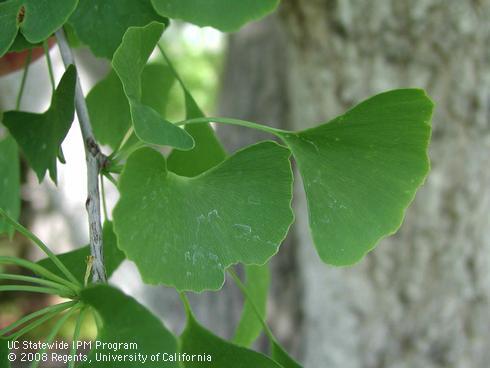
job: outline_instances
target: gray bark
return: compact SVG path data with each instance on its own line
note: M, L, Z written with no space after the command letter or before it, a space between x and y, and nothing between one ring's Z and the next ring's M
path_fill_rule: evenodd
M351 268L332 268L321 263L311 243L305 210L305 201L298 185L296 198L297 218L295 242L286 246L275 262L293 265L291 269L275 266L273 298L272 306L279 306L291 314L277 313L273 307L270 319L281 340L295 329L296 337L285 342L308 367L352 368L357 367L459 367L486 368L490 359L490 312L490 131L489 127L490 107L490 3L486 1L457 1L423 0L394 2L358 0L284 0L280 14L265 23L255 25L232 37L223 94L226 114L301 129L331 118L370 95L389 89L403 87L421 87L426 89L436 103L433 138L431 147L432 173L408 212L403 226L397 235L383 241L364 261ZM285 293L297 296L284 305L280 299ZM284 284L284 279L296 279L296 283ZM270 24L278 20L281 26L277 28Z

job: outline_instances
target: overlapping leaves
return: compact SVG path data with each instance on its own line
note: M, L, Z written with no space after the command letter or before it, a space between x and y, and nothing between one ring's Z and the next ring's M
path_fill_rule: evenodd
M224 281L224 270L233 263L262 264L276 253L293 219L290 203L292 195L292 176L289 159L289 150L272 142L263 142L238 152L216 167L196 177L190 178L179 176L167 170L165 158L159 153L149 148L140 149L130 156L120 179L119 189L121 197L114 211L114 224L120 247L137 266L145 282L171 285L180 290L192 290L219 289Z
M36 173L39 181L42 181L48 170L52 180L56 183L57 179L57 173L56 162L61 148L61 144L69 130L74 118L74 101L76 78L76 70L74 66L70 66L66 71L52 97L51 105L47 111L41 114L16 111L5 112L3 119L3 123L7 127L21 149L30 165Z

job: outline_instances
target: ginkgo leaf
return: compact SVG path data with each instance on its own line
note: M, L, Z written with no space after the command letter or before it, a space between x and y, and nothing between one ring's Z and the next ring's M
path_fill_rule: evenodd
M263 354L233 344L213 334L198 323L192 314L188 310L188 320L187 325L180 339L180 350L181 354L196 355L202 356L204 361L187 361L182 363L182 366L186 368L200 367L227 368L282 368L281 366ZM211 360L204 360L207 358Z
M194 1L192 0L152 0L153 5L158 13L166 17L183 20L201 26L210 26L226 32L231 31L235 31L248 22L260 19L274 10L279 3L279 0L243 0L239 1L221 0Z
M137 344L137 349L133 353L151 356L158 353L171 355L177 353L177 338L164 326L160 320L134 299L126 295L119 290L107 285L99 285L81 290L81 300L95 309L102 320L102 327L98 332L97 340L101 343L128 343ZM80 367L111 367L118 368L122 366L130 368L143 366L143 362L125 360L123 365L120 361L96 361L95 356L97 354L107 357L121 355L121 350L117 351L101 345L98 349L93 349L88 356L88 361ZM178 362L166 361L153 361L149 359L144 363L144 367L179 367ZM130 350L125 350L126 355L129 355Z
M107 278L109 278L122 262L126 256L117 248L117 240L113 230L113 226L111 222L105 221L103 228L103 244L104 262ZM87 259L90 255L90 247L88 245L81 248L65 253L57 255L57 256L83 286L87 267ZM61 277L65 276L52 261L50 258L46 258L39 261L38 264L49 270L51 272Z
M383 237L393 233L400 227L405 210L414 197L416 191L424 181L429 169L429 161L427 152L431 129L430 122L433 104L422 90L406 89L383 93L366 100L343 115L326 124L296 133L282 133L283 138L292 151L303 179L308 203L309 220L314 242L322 260L332 265L348 265L359 261Z
M278 363L284 368L302 368L302 366L291 357L282 347L275 339L271 340L269 339L271 346L271 356L274 361Z
M173 286L180 290L201 291L207 289L219 289L224 281L224 270L232 264L239 262L247 264L263 264L276 253L293 220L291 207L292 191L292 177L288 149L273 142L263 142L239 151L216 167L196 177L191 178L179 176L167 170L165 158L155 150L146 148L135 151L128 159L119 182L121 197L113 212L115 231L118 237L118 245L137 266L145 282L153 284L164 284Z
M112 64L122 83L124 90L129 102L134 130L137 136L143 141L150 144L162 145L166 145L185 150L193 148L194 143L192 137L184 130L166 120L155 109L143 103L142 98L141 75L148 60L151 54L162 34L164 29L164 24L153 22L144 27L130 27L123 37L123 42L115 52Z
M158 15L153 8L150 0L81 0L76 10L72 15L69 21L81 41L89 46L94 55L111 59L115 51L120 44L124 34L129 27L134 26L144 26L153 21L166 22L166 19Z
M30 43L38 43L46 39L65 23L77 6L78 0L9 0L4 2L0 2L0 58L7 52L14 41L19 30Z
M16 220L18 219L20 212L20 172L19 155L17 145L12 137L8 136L0 140L0 171L1 175L0 184L0 208L4 209L10 217ZM6 232L11 233L13 229L1 216L0 218L0 234Z
M48 169L51 178L56 184L57 176L56 161L59 153L61 145L72 124L74 116L74 101L76 78L76 70L72 64L66 71L53 95L50 108L42 114L14 111L4 113L3 123L7 127L21 149L30 165L36 173L40 183L43 179Z
M246 297L241 318L237 327L233 341L236 344L241 345L249 348L259 336L263 329L261 319L265 321L268 295L270 280L269 264L261 266L246 266L245 271L246 279L245 284L248 296L252 301ZM261 320L258 318L257 313L260 313Z

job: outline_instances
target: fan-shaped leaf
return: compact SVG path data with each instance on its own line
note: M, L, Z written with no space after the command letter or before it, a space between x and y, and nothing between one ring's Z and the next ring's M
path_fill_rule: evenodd
M56 161L59 153L61 145L72 124L74 116L74 101L76 78L76 69L72 64L66 71L53 95L50 108L46 112L42 114L15 111L5 112L3 122L8 129L25 155L27 160L37 175L40 182L44 179L45 173L49 170L51 179L56 183L57 177Z
M194 178L181 177L167 171L165 158L159 153L149 148L140 149L129 157L120 179L120 188L121 197L114 211L114 223L119 246L137 265L144 280L148 283L161 283L173 286L180 290L192 290L219 289L224 281L224 270L233 263L263 264L275 253L284 238L293 219L290 203L292 196L292 179L288 149L271 142L263 142L238 152L216 167Z
M124 90L129 102L133 125L136 135L143 141L150 144L166 145L185 150L193 147L194 143L192 137L184 130L167 121L156 111L142 101L141 75L148 60L164 29L164 24L153 22L145 27L132 27L125 33L122 44L115 52L112 64L122 83Z
M19 155L17 145L12 137L8 136L0 140L0 171L1 175L0 184L0 208L4 209L13 219L17 220L20 213L20 174ZM9 226L1 216L0 218L0 234L4 232L11 233L12 229L10 225Z
M75 10L78 0L11 0L0 3L0 57L4 55L9 49L15 39L19 29L25 37L31 43L38 43L46 39L66 22L71 13Z
M279 0L243 0L239 1L221 0L193 1L194 0L152 0L153 5L158 13L164 16L171 18L180 19L201 26L210 26L226 32L229 31L235 31L248 22L260 19L275 9L279 3Z
M124 34L129 27L134 26L144 26L153 21L166 22L166 19L158 15L153 8L149 0L80 0L80 4L72 15L69 21L81 41L90 47L94 55L111 59L115 51L120 44Z
M361 259L365 253L372 249L380 238L393 233L400 227L405 210L414 197L416 191L423 182L429 170L427 151L431 129L429 124L433 105L423 91L411 89L386 92L370 98L329 123L297 133L283 134L283 138L292 151L303 179L308 202L310 222L313 238L320 257L327 263L335 265L349 265Z
M177 352L177 342L172 333L167 330L161 321L135 300L116 289L107 285L97 285L86 289L81 292L81 299L97 311L103 322L103 326L98 332L97 341L104 343L136 343L138 347L134 353L148 356L159 353L173 354ZM120 361L105 362L101 361L97 362L95 358L96 353L106 356L117 356L119 352L100 346L97 350L92 350L88 357L88 362L81 367L137 367L143 366L142 362L125 360L122 365ZM178 367L178 363L157 361L152 363L149 358L143 365L149 367ZM125 355L129 355L127 350Z

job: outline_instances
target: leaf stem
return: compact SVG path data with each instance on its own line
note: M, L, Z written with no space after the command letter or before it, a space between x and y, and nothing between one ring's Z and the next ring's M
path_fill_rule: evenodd
M78 282L75 284L69 281L62 278L43 267L38 264L22 259L14 257L0 256L0 264L11 264L15 265L29 269L35 273L48 279L59 283L66 286L75 292L78 293L81 287Z
M106 271L104 264L100 198L99 181L99 175L101 170L107 163L107 157L101 152L100 148L95 139L92 129L88 110L78 75L77 76L75 96L75 104L78 118L84 143L87 167L87 193L86 207L88 215L90 239L90 248L91 254L94 258L94 262L92 272L92 279L94 283L102 282L107 283ZM73 54L62 27L56 33L59 48L65 67L72 65L76 65Z
M78 316L76 324L72 341L72 345L70 353L70 356L74 357L76 354L77 350L76 345L76 341L78 341L80 334L81 327L86 310L87 309L83 308ZM70 359L70 361L68 365L68 368L74 368L75 360L76 359Z
M211 117L201 117L197 118L185 120L175 123L176 125L180 125L210 123L217 123L229 125L233 125L245 127L261 131L272 134L280 138L285 134L289 133L288 131L271 127L264 125L256 123L238 119L231 118Z
M20 108L22 98L25 87L26 82L30 64L31 63L32 55L32 50L29 50L29 52L26 58L25 63L24 69L23 73L19 92L17 97L16 104L16 110L19 110Z
M52 91L54 91L56 87L55 86L55 82L52 64L50 55L48 42L46 39L43 43L43 47L45 55L48 68L48 69Z
M71 307L79 303L75 301L68 302L49 306L34 312L16 321L10 325L1 330L0 331L0 337L20 326L38 317L54 311L62 311Z
M0 207L0 216L3 216L6 220L9 223L18 231L23 235L35 243L52 261L67 278L76 285L81 286L76 278L49 248L48 246L41 241L38 237L16 221L12 218Z
M51 281L40 278L21 275L11 274L0 274L0 280L8 280L21 281L33 283L45 286L52 288L57 289L64 293L71 294L75 291L67 287L56 282Z

